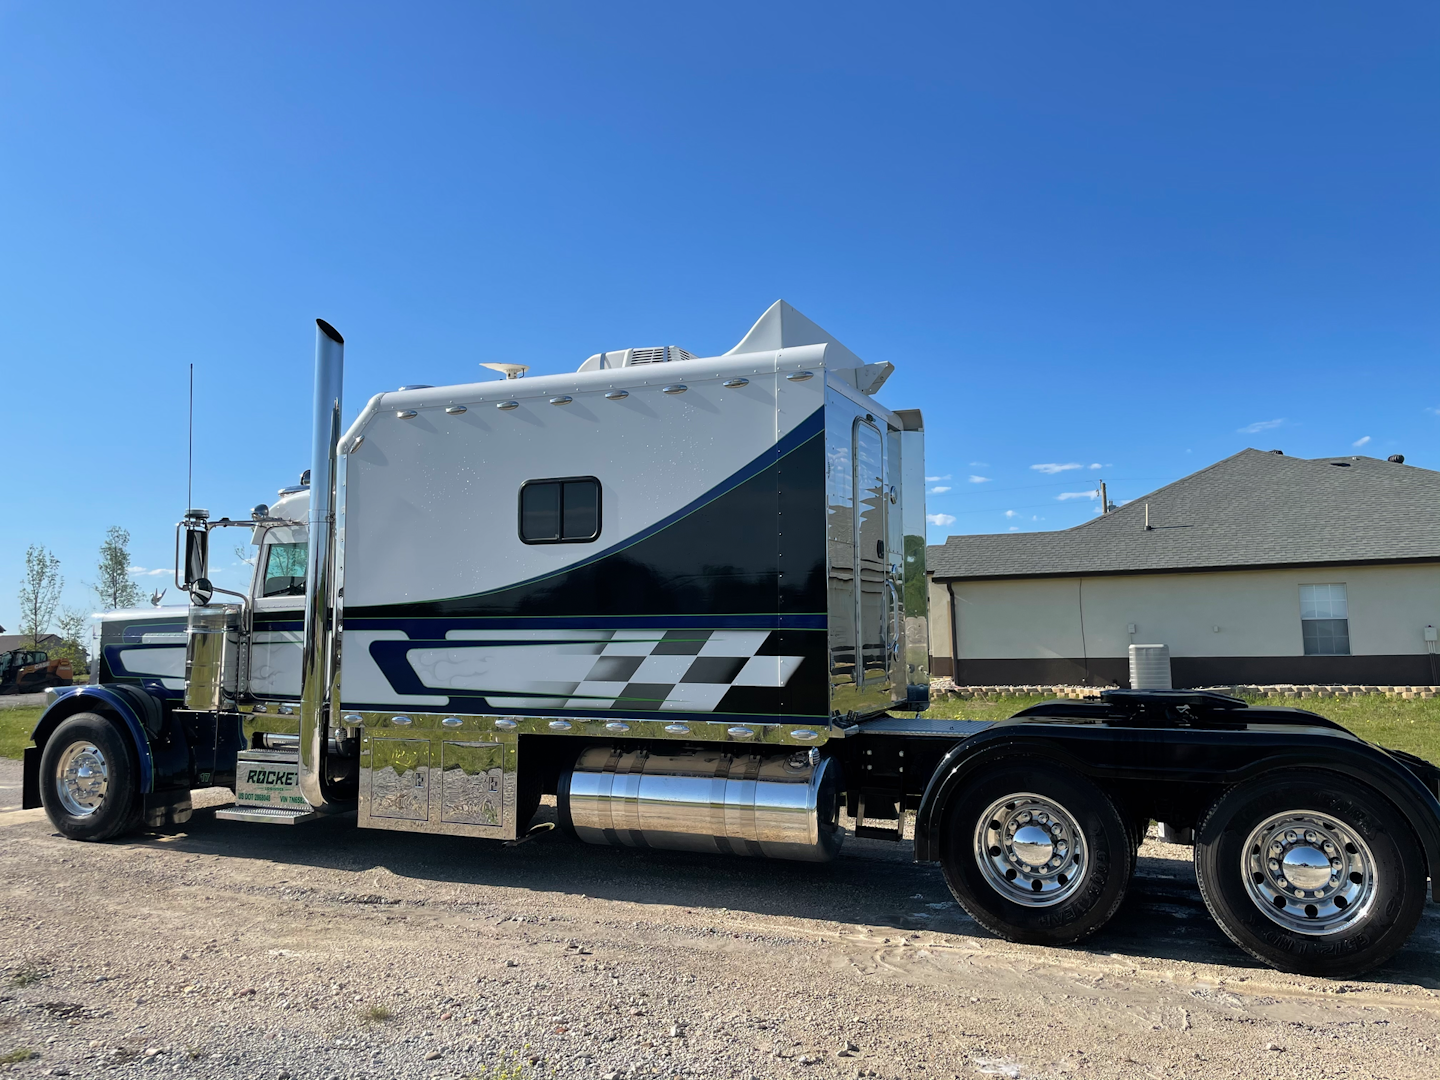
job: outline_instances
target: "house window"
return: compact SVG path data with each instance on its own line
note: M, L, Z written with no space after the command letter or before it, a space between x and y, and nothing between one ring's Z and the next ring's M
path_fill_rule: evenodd
M598 538L601 530L601 487L598 479L591 477L570 477L528 481L521 487L519 505L519 536L527 544L589 542Z
M1347 594L1345 584L1300 585L1300 600L1304 655L1350 655Z

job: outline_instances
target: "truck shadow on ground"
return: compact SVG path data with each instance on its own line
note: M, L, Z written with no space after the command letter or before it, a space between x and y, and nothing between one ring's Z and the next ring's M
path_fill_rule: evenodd
M590 846L556 830L515 846L468 838L356 830L349 816L289 828L217 822L213 809L201 809L183 829L134 838L135 845L357 874L381 868L410 882L526 890L536 894L532 908L517 903L516 915L533 914L547 893L695 910L716 909L912 932L927 931L986 939L993 937L955 905L937 866L911 862L910 845L849 839L840 858L830 863L799 863L674 851ZM1145 958L1264 971L1263 967L1231 943L1211 919L1198 893L1191 863L1177 859L1142 857L1125 903L1105 929L1073 949L1109 959ZM1440 988L1440 905L1431 903L1407 947L1380 971L1355 982ZM332 902L388 902L357 881L353 896L337 889ZM457 904L452 894L435 903Z

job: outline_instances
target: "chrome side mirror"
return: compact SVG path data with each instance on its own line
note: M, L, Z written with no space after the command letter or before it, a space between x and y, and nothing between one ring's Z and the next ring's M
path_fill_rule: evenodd
M208 605L214 593L213 587L208 578L202 576L194 580L190 587L190 595L192 603L196 606L203 607Z
M189 588L208 577L208 532L203 528L198 529L188 528L186 532L184 585Z

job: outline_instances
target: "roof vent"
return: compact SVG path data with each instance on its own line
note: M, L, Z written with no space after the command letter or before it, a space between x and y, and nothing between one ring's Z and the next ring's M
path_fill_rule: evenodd
M1391 463L1404 464L1405 458L1403 454L1392 454L1386 460Z
M1277 449L1273 449L1269 452L1272 454L1279 455L1283 456L1284 451Z
M587 371L620 368L645 364L660 363L695 359L693 354L677 346L651 347L625 349L594 354L581 365L579 371Z
M1333 461L1329 463L1336 467L1348 468L1351 467L1350 462Z

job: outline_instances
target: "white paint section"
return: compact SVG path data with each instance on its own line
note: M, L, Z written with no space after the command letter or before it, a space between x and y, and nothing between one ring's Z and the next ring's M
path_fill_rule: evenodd
M567 699L563 707L570 709L608 709L623 692L628 683L622 682L587 682L575 689L582 690L581 695Z
M456 631L444 646L416 644L404 651L405 662L423 685L438 692L486 695L495 708L604 710L629 703L671 711L714 712L731 686L783 687L800 665L802 657L753 656L769 637L770 631L694 631L709 637L698 654L653 653L665 636L662 630L570 631L557 635L546 632ZM380 705L443 704L444 698L398 695L368 652L373 641L409 641L401 631L346 632L343 701ZM733 664L714 664L713 657L733 658Z
M257 696L299 697L301 690L303 635L300 631L257 631L252 636L251 648L250 691Z
M563 695L570 693L594 668L602 646L597 644L569 645L506 645L410 649L406 654L411 666L426 687L484 693L496 693L524 691Z
M695 655L653 655L644 660L636 671L631 677L630 682L644 684L665 684L678 683L685 675L695 661Z
M771 631L765 630L716 630L701 648L698 656L752 656L764 643Z
M713 712L718 706L721 700L730 687L725 684L682 683L675 685L659 707L663 711Z
M132 674L184 679L186 651L184 645L174 648L121 648L117 654L120 663L126 671Z
M397 630L361 631L346 630L343 636L342 653L341 700L347 703L444 706L447 702L447 696L398 694L373 660L369 650L370 644L376 641L406 641L408 636Z
M734 685L741 686L772 687L783 687L798 668L803 658L795 656L757 656L750 658L734 680Z
M745 467L823 404L825 345L765 353L389 394L363 424L364 442L348 456L346 502L346 608L471 595L565 569L656 524ZM602 533L595 543L526 545L517 533L518 493L525 480L593 474L602 484ZM794 383L783 374L814 369L815 377ZM744 387L726 389L720 384L736 375L750 380ZM603 396L610 388L625 388L629 397L613 401ZM452 416L443 411L449 403L466 404L467 412ZM512 411L495 408L506 399L520 402ZM664 394L663 387L685 385L684 393ZM557 395L573 398L569 405L550 405ZM414 418L396 418L401 408L417 410Z

